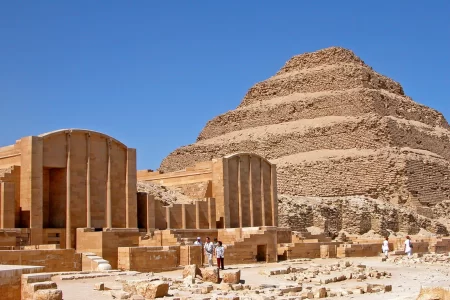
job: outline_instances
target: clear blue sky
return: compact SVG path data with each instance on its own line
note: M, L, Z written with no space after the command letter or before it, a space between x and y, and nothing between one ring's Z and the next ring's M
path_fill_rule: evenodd
M164 157L177 147L195 142L196 137L208 120L237 106L248 89L255 83L272 75L293 55L332 46L348 47L377 71L401 83L407 94L417 101L439 110L450 120L450 1L240 1L165 1L1 1L0 8L0 89L1 118L0 145L12 144L18 138L63 128L85 128L104 132L138 149L138 168L157 168Z

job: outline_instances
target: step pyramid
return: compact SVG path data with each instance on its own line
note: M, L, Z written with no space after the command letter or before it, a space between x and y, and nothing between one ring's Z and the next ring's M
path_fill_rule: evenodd
M292 57L273 77L252 86L238 107L209 121L199 135L196 143L176 149L161 162L160 171L176 171L197 163L236 152L253 152L266 157L277 165L278 192L286 195L327 197L363 195L400 204L408 204L420 209L425 209L450 198L450 126L440 112L415 102L405 94L401 85L391 79L376 72L350 50L338 47L325 49Z

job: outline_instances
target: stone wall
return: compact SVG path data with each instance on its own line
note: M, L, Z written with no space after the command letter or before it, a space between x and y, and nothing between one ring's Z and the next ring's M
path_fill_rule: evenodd
M77 229L77 243L76 248L78 252L92 252L108 261L113 269L117 268L118 254L117 248L121 247L131 247L139 245L139 241L142 235L137 229L115 229L107 231L93 231L90 229L79 228L81 229Z
M387 150L367 151L358 150L346 151L342 150L330 151L321 151L285 157L275 161L278 166L278 183L279 193L303 196L305 195L327 197L353 195L365 195L386 200L399 204L408 203L415 206L422 198L425 203L433 199L432 205L449 199L447 178L450 171L450 163L438 157L434 157L427 154L409 149L393 150ZM298 184L297 178L302 178L302 184ZM414 193L420 186L420 192ZM433 174L431 170L438 170ZM429 184L424 185L428 180ZM411 172L411 176L407 173Z
M371 232L380 237L390 235L391 232L401 232L405 234L417 234L423 229L433 233L442 234L448 234L447 228L439 222L417 214L413 209L401 208L383 201L362 197L333 197L329 198L311 197L296 197L281 195L279 199L280 211L279 220L280 226L289 227L293 230L303 232L307 231L309 227L315 227L325 232L328 236L335 237L342 231L348 234L361 235Z
M21 280L22 274L26 274L42 272L44 269L44 267L34 266L16 266L2 265L0 268L0 294L2 300L16 300L21 299Z
M45 272L80 271L82 266L81 261L81 254L76 253L74 249L65 249L45 250L42 249L38 250L12 250L8 251L6 250L0 251L0 255L2 264L17 265L43 266Z
M118 269L142 272L159 272L172 270L177 268L179 264L180 249L179 246L168 246L164 247L118 247L118 263L117 265Z

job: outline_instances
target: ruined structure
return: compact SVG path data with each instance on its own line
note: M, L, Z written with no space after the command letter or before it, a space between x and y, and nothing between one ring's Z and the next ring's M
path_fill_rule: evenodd
M162 185L181 189L183 193L194 198L214 198L216 203L216 214L217 228L236 228L262 226L277 226L278 215L276 184L276 167L263 157L249 153L238 153L205 162L198 163L183 170L167 173L143 171L137 171L137 180L158 183Z
M23 137L13 145L0 148L0 173L2 208L0 213L2 222L0 228L29 228L24 233L29 236L30 244L46 244L49 239L70 248L75 247L75 229L81 227L104 228L136 228L136 151L107 135L93 131L75 130L60 130L36 136Z
M282 195L329 197L361 195L418 208L418 212L429 215L433 206L450 198L450 126L439 112L415 102L405 95L400 84L374 71L352 52L342 48L333 47L315 52L294 56L272 77L253 86L236 109L216 117L207 123L194 144L177 149L162 161L160 171L167 172L178 170L202 161L210 160L229 153L245 151L260 154L277 165L278 191Z

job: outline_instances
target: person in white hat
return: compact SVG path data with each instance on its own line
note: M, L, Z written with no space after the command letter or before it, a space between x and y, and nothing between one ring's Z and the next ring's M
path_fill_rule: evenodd
M197 237L197 239L194 243L194 245L198 245L202 246L201 239L200 237Z

